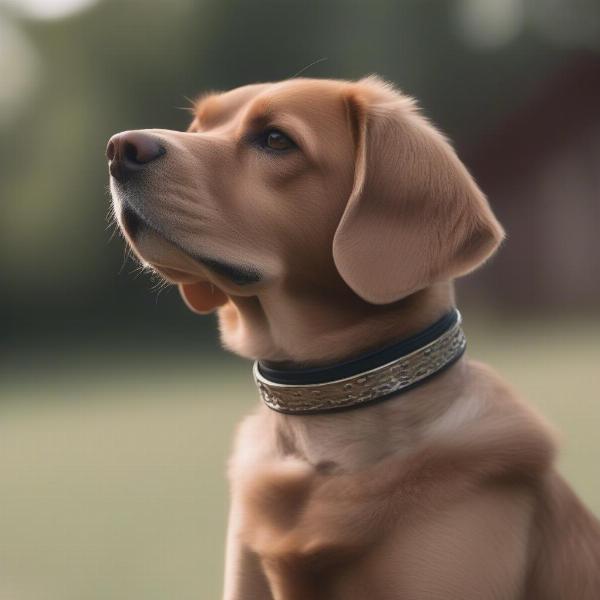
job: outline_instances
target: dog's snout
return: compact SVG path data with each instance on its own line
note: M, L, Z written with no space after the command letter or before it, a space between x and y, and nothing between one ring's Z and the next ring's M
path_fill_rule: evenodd
M129 131L113 135L108 143L106 153L109 163L109 169L112 176L119 181L124 181L133 173L143 168L149 163L164 155L166 151L159 139L148 133L137 131Z

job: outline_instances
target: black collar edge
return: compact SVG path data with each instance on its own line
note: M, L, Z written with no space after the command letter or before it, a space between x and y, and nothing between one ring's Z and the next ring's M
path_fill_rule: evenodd
M369 352L347 361L329 366L300 369L281 369L267 365L259 360L258 365L259 373L273 383L288 385L309 385L325 383L351 377L397 360L431 343L455 325L459 318L458 310L454 309L433 324L415 335L379 350Z

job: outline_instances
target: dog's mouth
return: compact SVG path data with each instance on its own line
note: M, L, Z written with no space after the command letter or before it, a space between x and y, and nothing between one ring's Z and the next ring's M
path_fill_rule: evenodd
M120 224L131 247L142 261L169 283L178 285L182 296L188 307L195 312L202 314L210 313L229 302L229 297L225 292L208 279L207 268L193 256L178 244L167 236L131 207L128 203L123 202L120 213Z

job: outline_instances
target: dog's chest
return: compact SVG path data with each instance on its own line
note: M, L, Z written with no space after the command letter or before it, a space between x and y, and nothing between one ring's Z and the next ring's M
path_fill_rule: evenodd
M351 600L369 597L380 599L397 598L398 586L385 584L403 565L429 565L439 561L439 552L435 543L423 546L419 535L411 534L436 512L451 503L459 502L471 487L467 469L461 469L449 448L425 446L410 453L394 453L367 466L329 470L317 468L306 461L288 454L289 448L282 446L257 416L247 421L239 432L237 449L231 464L231 477L234 501L240 512L240 542L259 557L275 598L288 600L303 599ZM447 539L453 542L453 527L450 523ZM382 593L371 593L381 585ZM386 590L393 590L391 597Z
M348 506L335 507L335 492L332 496L323 495L323 487L328 484L312 467L295 460L283 460L254 470L253 475L237 489L241 497L243 518L241 535L244 543L259 556L267 578L276 598L295 599L330 600L335 597L333 593L337 573L344 569L354 560L358 549L363 547L370 534L356 523L362 517Z
M355 588L354 580L372 587L379 584L369 576L387 567L370 564L374 551L400 530L423 517L423 506L431 505L427 498L427 485L416 485L412 471L406 470L400 461L381 464L358 474L326 474L297 459L267 460L248 471L235 490L243 513L241 536L243 541L260 559L276 598L325 600L365 598L369 590ZM383 592L375 597L388 598Z

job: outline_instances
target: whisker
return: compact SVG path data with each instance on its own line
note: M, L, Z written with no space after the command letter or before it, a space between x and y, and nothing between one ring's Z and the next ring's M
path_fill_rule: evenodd
M185 101L189 103L189 106L175 106L174 108L178 110L182 110L187 112L193 115L195 112L196 105L196 101L191 99L187 96L184 95L183 98Z
M327 58L329 57L322 57L305 66L296 73L287 79L292 79L297 77L312 67L329 59Z
M126 244L124 246L123 253L123 257L121 266L118 272L118 275L121 275L125 267L125 266L130 259L135 262L138 260L134 257L130 247ZM135 267L138 268L140 267Z
M156 302L158 305L158 299L162 292L169 287L171 284L157 273L155 271L151 277L154 282L153 287L152 285L151 290L156 292Z

